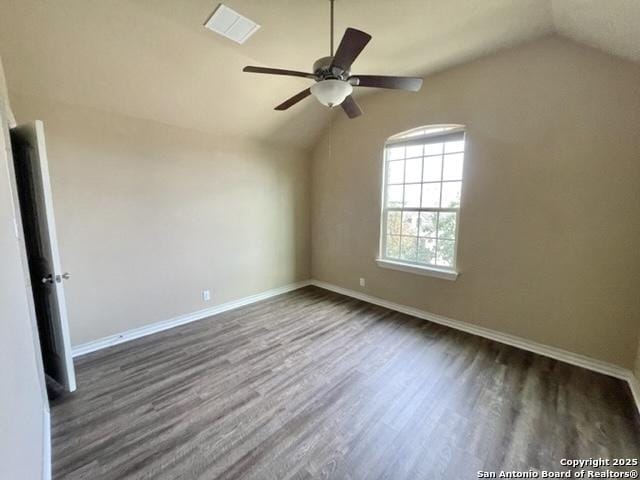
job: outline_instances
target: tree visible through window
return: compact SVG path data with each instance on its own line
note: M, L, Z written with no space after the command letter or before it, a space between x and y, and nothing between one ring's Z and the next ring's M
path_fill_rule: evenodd
M459 126L437 126L433 127L423 127L391 137L385 145L384 164L384 183L381 246L381 258L394 261L454 270L456 266L457 235L464 159L464 129Z

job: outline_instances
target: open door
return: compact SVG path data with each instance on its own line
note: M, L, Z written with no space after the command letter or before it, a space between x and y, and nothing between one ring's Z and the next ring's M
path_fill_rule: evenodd
M43 126L40 120L11 129L11 138L15 169L16 181L33 295L45 373L70 392L76 389L75 377L67 319L67 315L63 284L63 280L69 278L69 273L62 273L59 256Z

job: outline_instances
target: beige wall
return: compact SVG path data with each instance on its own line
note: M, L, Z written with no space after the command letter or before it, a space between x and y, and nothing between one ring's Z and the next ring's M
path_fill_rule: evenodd
M37 341L25 272L24 251L15 234L14 221L16 217L14 190L11 173L8 127L11 115L1 62L0 63L0 284L0 383L2 390L0 397L0 478L33 480L43 478L43 440L48 433L44 431L44 417L49 414L39 354L36 349Z
M83 343L309 278L308 154L241 139L215 136L115 114L12 94L15 114L19 122L38 118L44 120L62 264L73 276L66 286L72 345ZM211 289L212 299L208 304L202 300L202 290Z
M640 67L551 36L429 77L421 94L386 92L361 99L366 115L352 122L337 115L332 131L323 137L314 152L311 187L305 153L238 138L218 137L108 112L18 95L11 97L19 121L40 118L45 121L63 266L74 275L67 286L72 342L76 345L310 277L309 210L312 218L312 277L359 290L358 277L367 278L366 293L630 367L638 344L640 253L635 247L640 239L640 137ZM459 264L463 274L454 282L380 269L373 261L377 252L382 144L389 135L420 125L446 122L467 124L469 137L460 232ZM212 302L202 302L201 290L212 290ZM312 209L307 197L313 191Z
M386 92L361 99L365 116L350 122L339 111L332 128L315 149L312 171L312 277L394 301L631 368L638 345L640 262L640 67L555 37L549 37L428 77L420 94ZM378 247L382 148L386 137L416 126L441 123L459 123L469 127L460 225L459 266L462 273L456 282L382 269L374 263ZM367 279L366 289L358 287L359 276Z

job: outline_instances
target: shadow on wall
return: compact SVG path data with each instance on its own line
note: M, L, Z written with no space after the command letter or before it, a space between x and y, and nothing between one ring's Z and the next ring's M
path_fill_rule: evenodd
M36 327L27 282L27 269L24 248L16 237L14 220L19 219L15 207L18 199L13 196L15 185L10 151L9 122L12 118L10 110L1 61L0 62L0 287L0 366L0 383L7 394L0 396L0 477L9 479L44 478L47 473L42 471L47 465L45 438L49 438L48 423L49 415Z
M272 110L271 113L275 118L276 126L270 130L267 137L272 141L285 145L315 145L318 139L329 125L332 115L338 114L342 114L341 108L330 109L320 104L314 97L310 96L302 102L285 111L280 111ZM274 97L273 102L274 107L286 98L279 99ZM299 128L293 128L293 126L302 124L305 126L303 133L300 132ZM297 92L292 92L292 96Z

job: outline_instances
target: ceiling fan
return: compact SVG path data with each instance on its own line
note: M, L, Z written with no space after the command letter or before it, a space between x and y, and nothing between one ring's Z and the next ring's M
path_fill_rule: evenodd
M315 84L295 95L276 107L275 110L286 110L307 97L313 94L319 102L328 107L341 106L349 118L354 118L361 115L362 111L352 96L353 87L368 87L394 89L412 91L419 91L422 86L423 79L415 77L383 76L377 75L351 75L350 69L352 64L371 39L370 35L362 31L352 28L347 28L334 55L334 0L330 0L330 56L321 58L314 63L312 73L289 70L251 66L244 67L243 72L291 76L307 78L314 80Z

